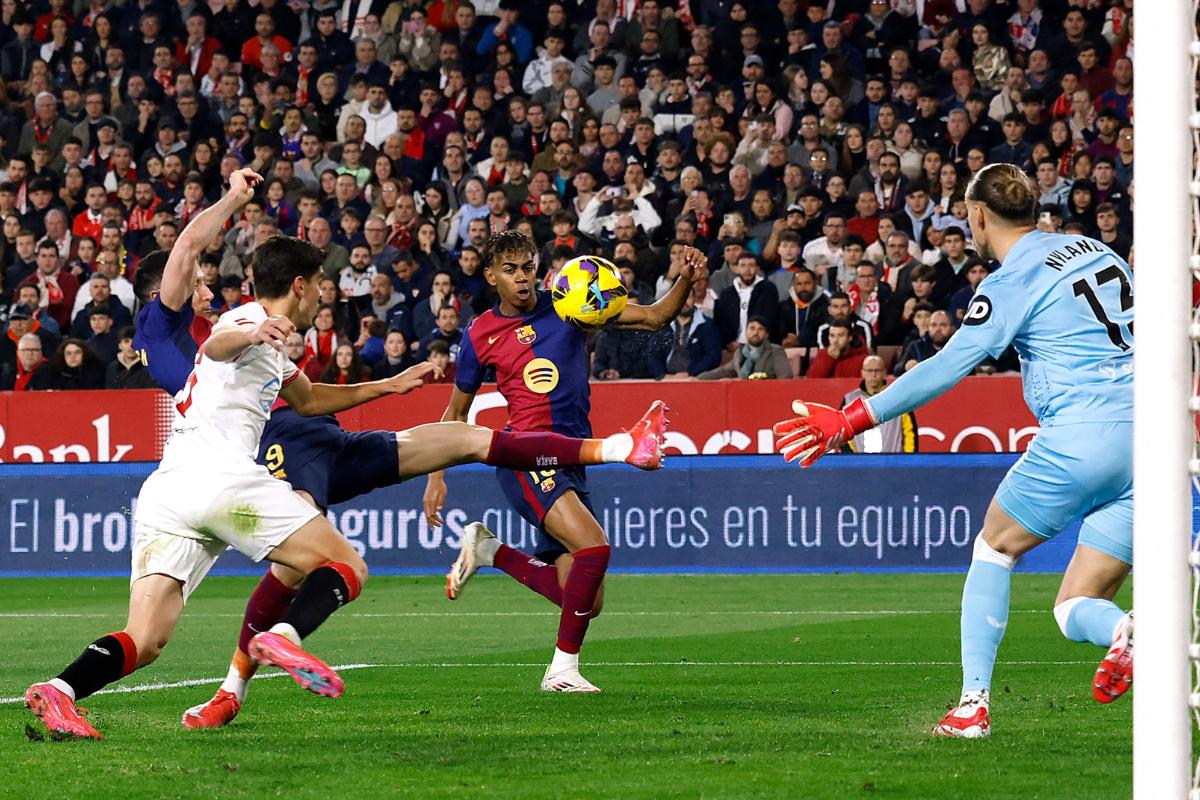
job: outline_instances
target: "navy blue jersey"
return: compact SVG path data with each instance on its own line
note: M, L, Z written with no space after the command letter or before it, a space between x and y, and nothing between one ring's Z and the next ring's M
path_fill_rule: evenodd
M142 308L137 316L133 347L157 384L173 396L183 388L194 367L198 347L189 330L195 314L189 301L177 312L165 306L157 296Z

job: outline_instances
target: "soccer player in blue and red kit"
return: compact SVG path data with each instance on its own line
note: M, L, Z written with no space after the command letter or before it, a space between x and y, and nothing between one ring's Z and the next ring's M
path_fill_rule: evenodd
M464 420L488 370L494 370L496 383L509 408L508 429L516 431L554 431L573 437L591 437L588 357L584 332L560 319L554 310L549 292L536 290L537 250L532 240L514 230L491 235L484 248L484 277L496 290L500 301L469 325L458 356L455 389L442 420ZM447 595L454 600L479 566L495 566L561 607L557 645L540 687L543 691L595 692L600 690L579 674L578 654L590 621L600 610L602 585L610 557L610 547L590 505L584 470L551 463L536 471L497 468L497 479L512 506L545 536L535 558L506 546L477 522L464 529L460 553L447 578ZM650 307L629 303L613 324L617 327L655 331L665 327L680 311L694 283L706 275L706 258L695 248L686 248L684 269L669 292ZM425 512L431 524L437 525L448 494L443 473L430 473L425 495ZM639 426L666 414L665 405L656 402Z
M276 477L286 480L304 499L322 509L426 472L470 460L530 469L550 458L565 464L594 464L620 460L647 470L659 467L662 427L643 420L633 427L634 434L585 441L552 434L513 434L465 424L434 424L403 431L368 431L352 433L342 430L333 415L303 417L285 404L277 403L264 429L258 458ZM193 312L206 306L212 295L198 275L197 258L246 199L245 193L232 192L198 216L179 239L171 253L159 251L142 259L134 286L142 304L134 344L157 383L171 395L180 392L191 373L198 347L203 344L212 327L207 318ZM249 600L227 679L212 699L185 712L182 723L189 728L214 727L230 723L245 701L248 682L258 667L248 655L248 644L256 631L267 630L286 614L304 576L281 565L272 565ZM238 173L252 189L261 183L260 177L248 169Z

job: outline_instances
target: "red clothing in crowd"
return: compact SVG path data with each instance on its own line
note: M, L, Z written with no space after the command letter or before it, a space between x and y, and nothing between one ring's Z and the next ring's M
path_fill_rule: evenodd
M861 378L862 364L868 354L849 351L836 360L829 356L827 349L823 348L814 356L805 377L814 378Z

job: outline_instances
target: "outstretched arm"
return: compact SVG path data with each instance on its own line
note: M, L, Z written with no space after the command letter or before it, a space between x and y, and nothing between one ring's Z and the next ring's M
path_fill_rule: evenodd
M615 322L616 327L621 328L657 331L668 325L683 307L694 283L707 276L707 257L696 248L689 247L685 249L684 263L679 276L667 294L651 305L645 306L629 302Z
M422 362L388 379L357 384L343 385L314 384L301 372L280 391L281 396L302 416L315 416L340 412L360 405L388 394L406 394L423 385L425 376L439 370L430 362Z
M216 203L203 211L182 231L171 251L160 284L159 295L160 303L177 312L189 301L195 286L197 261L214 239L221 235L226 221L253 197L256 186L262 182L262 176L250 169L239 169L230 175L230 191Z

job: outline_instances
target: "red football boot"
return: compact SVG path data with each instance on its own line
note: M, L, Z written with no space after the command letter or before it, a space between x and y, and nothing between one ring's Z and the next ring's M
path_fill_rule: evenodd
M340 697L344 690L344 683L338 674L323 661L308 653L285 637L277 633L265 632L256 635L250 642L249 655L259 664L276 666L288 672L301 687L320 696Z
M224 726L233 720L240 711L241 703L235 694L219 688L216 695L206 703L192 707L185 712L182 717L182 724L189 729L212 728Z
M83 738L103 739L104 737L84 719L87 710L77 708L69 696L49 682L31 685L25 695L26 707L41 720L52 734L63 734Z
M969 699L960 702L958 707L948 712L941 721L932 731L932 735L971 739L986 738L990 733L990 719L987 692L966 694Z
M661 469L663 457L662 449L668 425L667 414L669 409L663 401L655 401L647 411L628 432L633 441L632 450L625 463L647 471Z
M1133 680L1133 614L1129 611L1118 625L1112 645L1096 670L1093 682L1093 695L1098 702L1108 704L1121 696L1131 687Z

